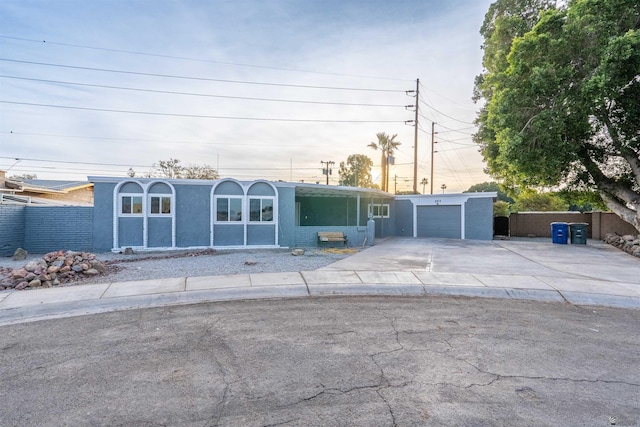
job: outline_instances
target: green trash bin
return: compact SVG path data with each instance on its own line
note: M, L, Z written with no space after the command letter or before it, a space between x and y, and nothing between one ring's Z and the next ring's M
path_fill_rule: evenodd
M571 244L585 244L586 246L587 240L587 231L588 223L569 223L570 233L570 238Z

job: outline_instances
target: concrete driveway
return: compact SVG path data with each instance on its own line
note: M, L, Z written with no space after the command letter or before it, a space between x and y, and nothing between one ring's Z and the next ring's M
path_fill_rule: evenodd
M376 242L375 246L323 268L327 270L376 271L423 271L449 273L461 273L505 275L525 275L556 278L577 278L640 284L640 258L633 257L600 241L589 240L587 245L569 245L553 244L550 239L532 239L483 241L469 240L414 238L389 238Z

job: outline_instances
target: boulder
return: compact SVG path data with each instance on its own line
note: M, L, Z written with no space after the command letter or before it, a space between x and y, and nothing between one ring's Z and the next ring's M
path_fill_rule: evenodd
M292 250L291 254L294 256L299 256L304 255L305 251L305 250L300 248L296 248Z
M39 260L33 260L29 262L23 267L29 272L35 272L35 271L40 265Z
M27 251L21 248L17 248L16 251L15 251L12 259L15 261L19 261L26 260L28 253Z
M19 269L14 269L11 273L11 277L14 279L23 279L30 273L24 268L17 268Z

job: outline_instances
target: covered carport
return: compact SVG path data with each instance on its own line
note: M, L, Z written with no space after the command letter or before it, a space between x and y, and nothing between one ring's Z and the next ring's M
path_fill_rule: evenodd
M357 245L363 244L366 235L368 218L373 217L375 224L375 234L378 238L383 235L393 235L394 229L393 212L393 196L388 193L375 189L339 186L330 186L318 184L295 183L295 215L296 245L309 245L314 244L318 231L342 231L349 239L349 243Z

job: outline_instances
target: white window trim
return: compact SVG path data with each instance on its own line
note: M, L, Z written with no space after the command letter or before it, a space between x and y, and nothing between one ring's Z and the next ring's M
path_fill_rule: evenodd
M240 225L245 224L247 220L246 216L245 197L240 195L215 195L213 202L213 214L214 224L227 225ZM218 203L217 203L219 199L224 199L229 200L229 206L231 205L230 200L232 199L241 200L241 213L242 217L240 221L235 221L225 220L227 221L218 220L218 210L217 212Z
M390 217L389 212L390 214L390 205L388 204L368 204L368 217L371 218L388 218ZM378 207L378 211L379 213L382 208L383 213L386 208L386 215L374 215L373 213L374 207Z
M253 196L247 196L248 200L249 214L247 218L247 222L254 225L263 224L265 225L274 224L275 220L275 197L271 196L260 196L257 195ZM271 203L272 209L272 220L268 221L262 219L262 200L271 200L272 204ZM260 200L260 220L251 220L251 214L250 210L251 206L251 200Z
M172 194L166 193L148 193L148 204L147 202L148 209L148 217L170 217L174 211L174 199ZM160 197L160 213L151 213L152 204L151 199L154 197ZM170 213L162 213L162 198L170 198Z
M175 205L175 189L171 183L165 180L154 180L145 183L135 179L119 181L113 189L113 246L112 251L116 251L122 248L119 241L120 218L142 218L143 222L142 229L143 245L135 248L148 249L148 221L150 217L156 217L171 218L171 248L176 248L176 228ZM167 193L150 193L149 190L152 186L159 183L166 184L171 190L172 203L171 208L171 213L162 215L149 215L147 205L150 200L148 196L151 194L169 194ZM142 214L122 214L122 196L133 196L142 198ZM120 190L123 186L130 183L133 183L138 185L142 191L137 193L123 192L121 194Z
M141 218L144 216L145 208L145 200L144 193L118 193L118 202L117 211L119 217L130 217ZM132 212L130 213L122 213L123 203L123 198L130 197L132 198L132 208L133 206L133 198L138 196L141 200L141 204L142 208L141 212L137 213Z

